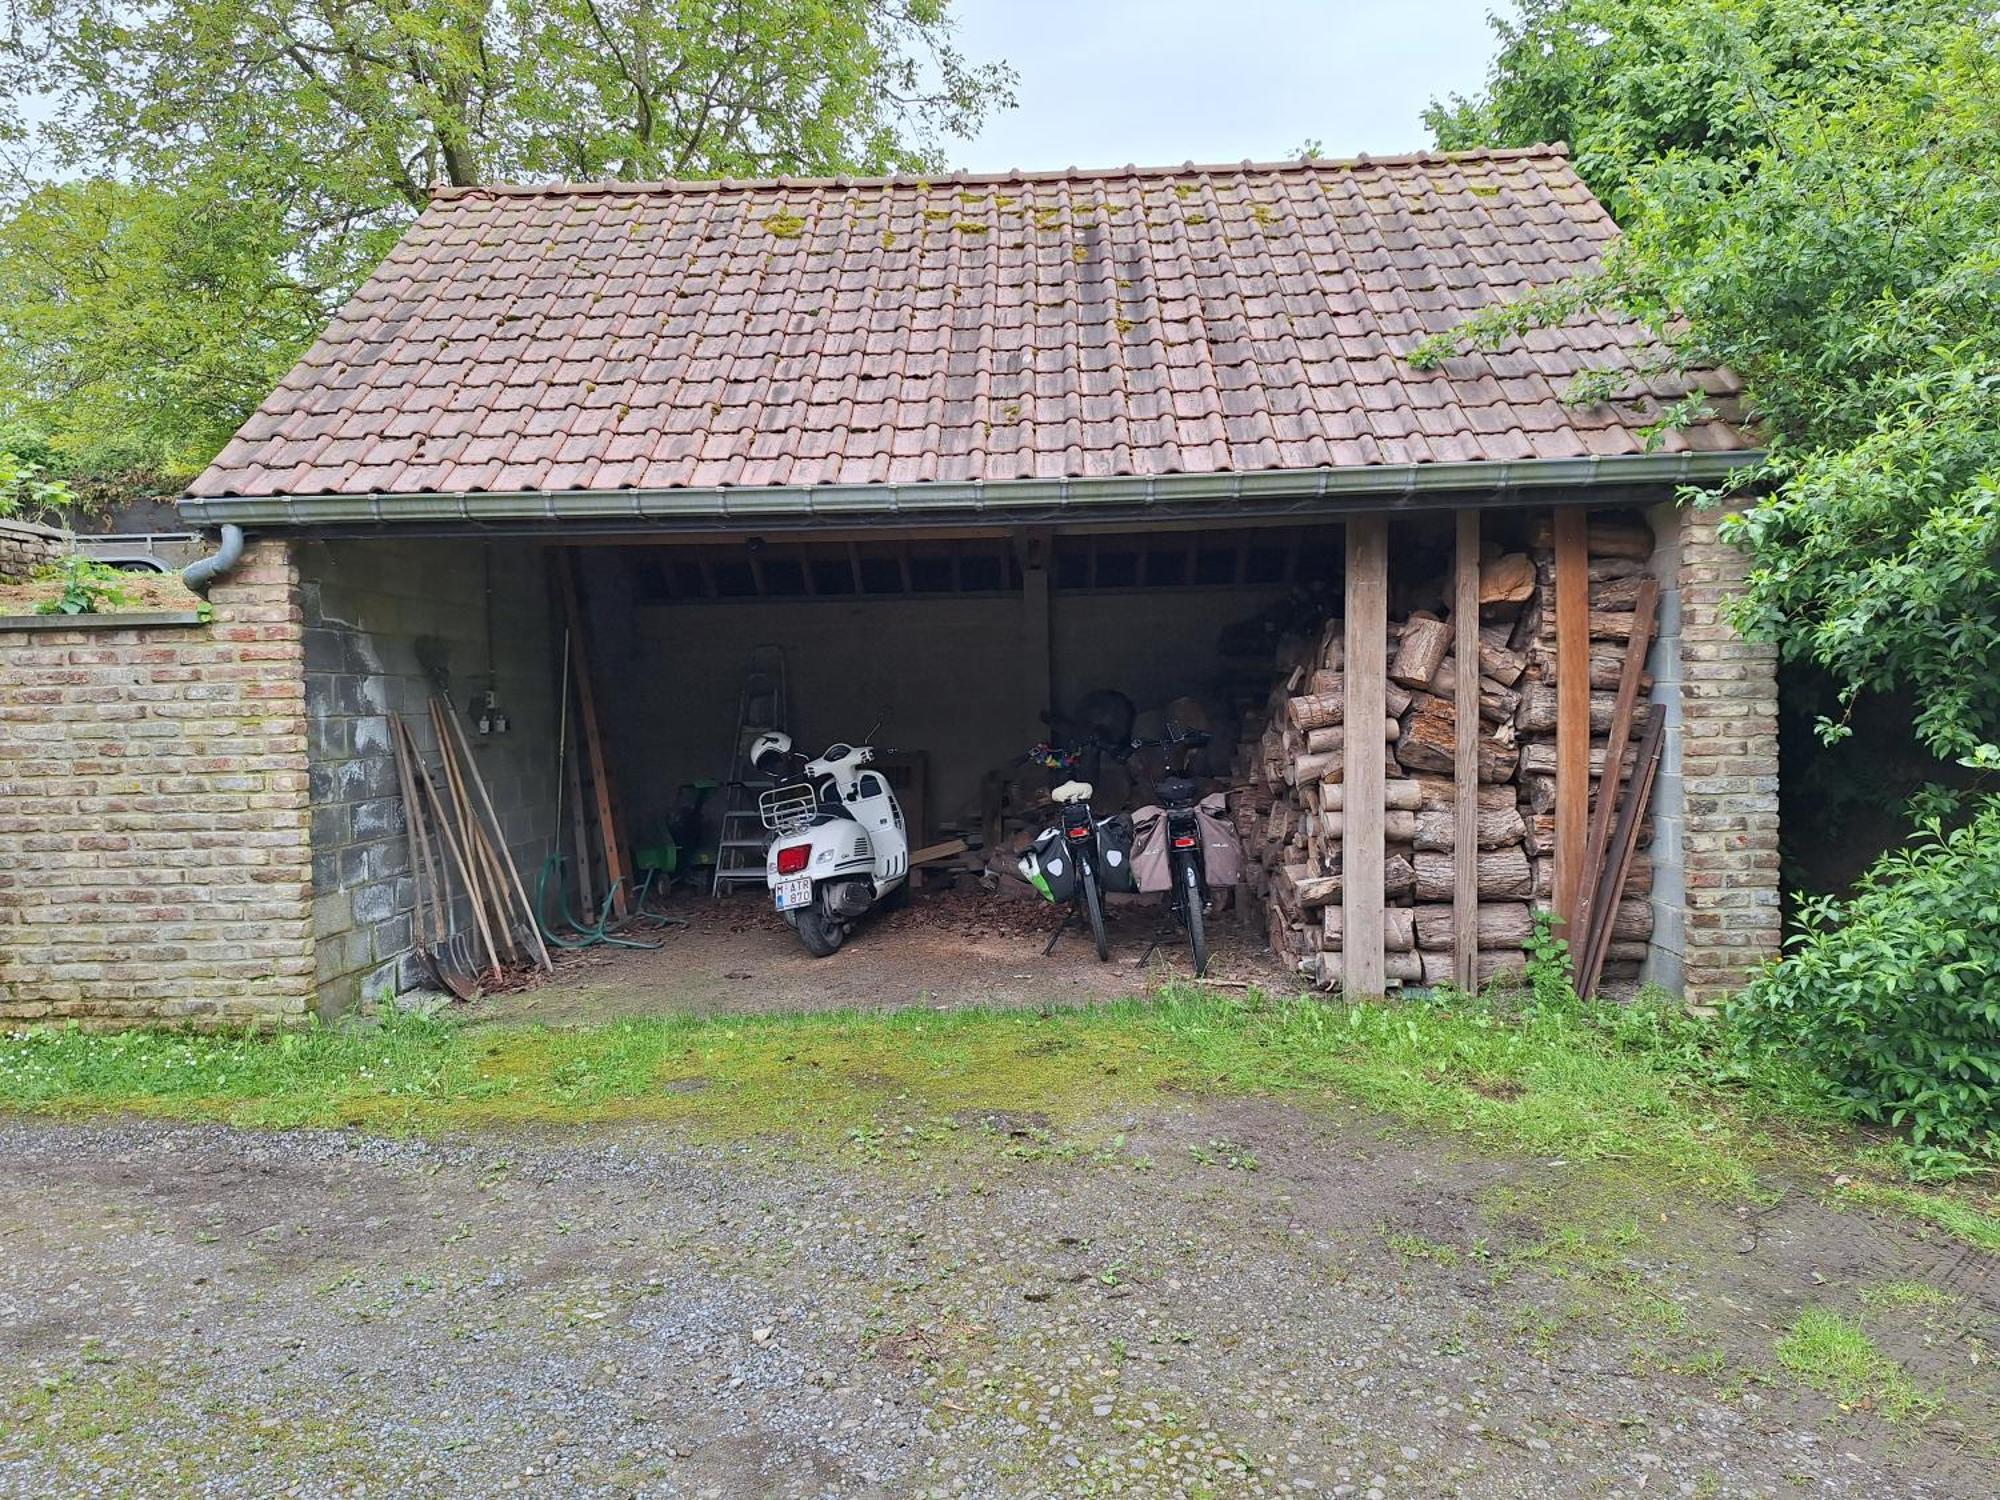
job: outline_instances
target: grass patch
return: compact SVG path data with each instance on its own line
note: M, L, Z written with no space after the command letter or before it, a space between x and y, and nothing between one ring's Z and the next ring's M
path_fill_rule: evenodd
M1914 1280L1893 1280L1862 1288L1860 1295L1863 1302L1872 1307L1895 1308L1923 1307L1936 1308L1953 1306L1956 1300L1951 1294L1926 1282Z
M1485 1001L1394 1005L1231 997L1183 986L1153 998L1051 1013L923 1010L745 1018L643 1018L583 1028L468 1027L449 1020L393 1015L380 1026L320 1028L276 1035L46 1031L0 1040L0 1108L63 1115L116 1111L255 1127L352 1126L398 1133L516 1124L577 1125L632 1120L667 1121L707 1138L784 1137L810 1143L917 1144L976 1129L982 1115L1028 1114L1057 1132L1101 1119L1112 1110L1184 1094L1335 1094L1418 1123L1461 1133L1481 1144L1585 1162L1617 1162L1716 1195L1753 1193L1772 1148L1769 1107L1691 1079L1584 1016L1556 1011L1512 1015Z
M1843 1407L1875 1410L1890 1422L1925 1414L1935 1405L1910 1382L1899 1365L1880 1352L1861 1328L1828 1309L1807 1308L1792 1328L1778 1342L1774 1351L1780 1364L1814 1387L1832 1395Z
M1898 1213L1936 1226L1956 1238L1990 1253L2000 1253L2000 1217L1954 1195L1868 1181L1856 1181L1838 1189L1839 1198L1849 1203Z

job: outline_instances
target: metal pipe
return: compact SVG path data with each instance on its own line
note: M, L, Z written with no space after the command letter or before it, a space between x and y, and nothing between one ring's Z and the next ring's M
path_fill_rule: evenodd
M241 559L246 544L242 526L232 523L223 523L220 527L218 548L215 553L198 559L184 568L180 575L183 583L190 591L205 597L212 583L232 570Z

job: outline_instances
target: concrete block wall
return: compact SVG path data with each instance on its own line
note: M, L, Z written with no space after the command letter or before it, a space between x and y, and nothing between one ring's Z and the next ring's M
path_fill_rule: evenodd
M11 519L0 519L0 583L27 581L39 569L56 561L68 551L71 541L67 532L37 524Z
M310 743L313 911L318 1007L327 1016L415 986L422 977L410 953L415 896L388 717L398 713L411 728L435 777L439 760L428 708L439 670L454 700L530 895L554 822L558 632L552 631L542 553L526 543L379 540L310 542L299 549L304 609L304 680ZM511 721L508 733L481 738L471 710L490 684ZM453 926L471 920L460 901Z
M210 594L213 618L200 625L94 629L65 621L0 641L0 1022L71 1020L103 1026L162 1021L207 1025L296 1022L309 1012L314 975L301 607L296 567L284 541L258 540Z
M1712 1003L1733 991L1781 948L1780 914L1777 659L1775 645L1743 640L1728 623L1726 610L1748 570L1748 558L1718 535L1723 509L1680 509L1678 580L1679 733L1675 764L1680 802L1682 993L1693 1003Z

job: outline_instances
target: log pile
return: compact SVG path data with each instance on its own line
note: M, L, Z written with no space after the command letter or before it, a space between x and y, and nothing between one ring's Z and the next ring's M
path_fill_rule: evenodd
M1441 584L1393 592L1386 661L1346 663L1338 613L1312 637L1290 636L1279 642L1273 685L1260 715L1246 715L1237 749L1235 815L1249 861L1246 879L1262 899L1269 943L1281 960L1324 988L1337 987L1341 970L1345 735L1380 735L1387 750L1385 793L1385 973L1389 984L1436 986L1452 978L1457 672L1448 578ZM1555 845L1556 675L1553 544L1546 521L1515 551L1489 546L1480 566L1479 678L1478 979L1483 984L1520 975L1536 909L1551 905ZM1637 513L1593 514L1589 529L1592 785L1609 759L1620 777L1631 775L1635 743L1654 708L1643 700L1632 717L1630 739L1615 759L1606 740L1637 594L1653 550L1651 530ZM1634 980L1651 934L1649 829L1641 825L1640 846L1613 917L1604 981ZM1386 717L1366 726L1345 724L1343 682L1349 670L1372 670L1385 676Z

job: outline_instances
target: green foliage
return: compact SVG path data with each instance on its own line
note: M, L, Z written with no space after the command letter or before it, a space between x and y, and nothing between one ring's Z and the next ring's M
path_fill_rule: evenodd
M1533 930L1524 948L1527 974L1534 1003L1538 1009L1555 1011L1573 1009L1578 1001L1573 982L1573 966L1568 942L1554 933L1555 921L1554 914L1546 909L1536 909L1533 919Z
M36 605L36 613L42 615L76 615L102 612L105 605L116 607L128 601L121 584L125 576L117 569L74 552L54 566L51 574L62 586L60 594Z
M433 186L511 180L695 177L922 169L940 165L941 146L1011 100L1011 72L960 55L947 0L167 0L136 7L113 0L21 0L0 24L0 140L22 137L47 180L0 181L0 431L22 422L48 437L51 465L78 474L182 477L208 461L424 205Z
M323 292L302 280L288 264L294 244L275 205L192 188L174 192L99 177L43 186L29 193L0 224L0 402L45 437L45 450L65 469L88 473L187 476L206 462L298 357L329 310Z
M1634 176L1667 156L1727 163L1743 160L1768 143L1774 116L1791 100L1841 98L1860 80L1885 77L1895 70L1936 60L1941 34L1976 10L1961 0L1698 0L1667 6L1652 0L1519 0L1517 16L1489 20L1501 44L1482 94L1431 103L1423 120L1444 150L1566 141L1583 177L1623 220Z
M1530 0L1518 21L1501 25L1503 49L1483 97L1432 107L1430 124L1447 146L1567 137L1585 178L1612 206L1626 234L1600 275L1489 314L1422 351L1430 361L1569 316L1582 300L1620 309L1651 325L1679 367L1726 366L1738 373L1772 460L1753 480L1765 497L1732 530L1756 560L1738 622L1835 675L1848 706L1863 692L1909 688L1924 706L1917 729L1936 754L2000 766L2000 588L1995 588L1995 488L2000 485L2000 265L2000 115L2000 44L1989 7L1971 0L1697 0L1667 8L1635 0ZM1609 394L1584 381L1575 395L1594 400Z
M1843 1108L1859 1117L1906 1128L1920 1150L2000 1160L2000 797L1988 797L1963 826L1947 831L1933 821L1911 848L1885 855L1846 902L1824 897L1805 906L1787 958L1757 979L1730 1009L1730 1019L1753 1046L1804 1062L1836 1083Z
M0 518L56 516L74 503L74 493L64 481L46 478L43 465L25 459L5 448L0 448Z

